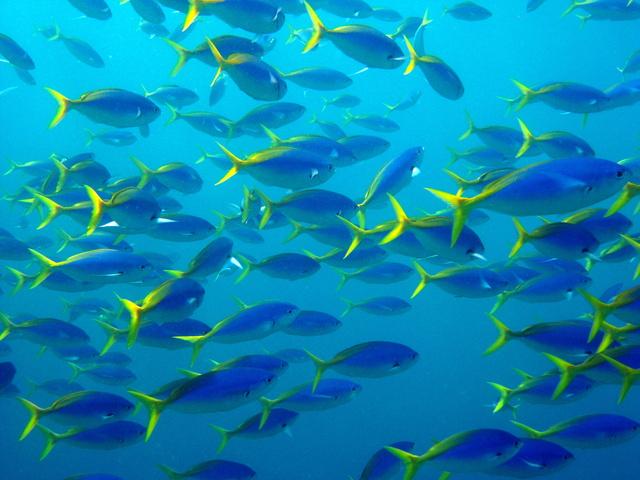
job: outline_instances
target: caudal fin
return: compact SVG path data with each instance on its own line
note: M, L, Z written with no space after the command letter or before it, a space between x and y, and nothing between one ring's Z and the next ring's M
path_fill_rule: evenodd
M509 254L509 258L513 258L520 250L525 243L526 243L529 238L529 234L518 219L514 217L513 221L517 231L518 236L516 241L513 246Z
M29 249L29 252L40 262L42 266L42 270L38 274L33 281L30 288L34 288L41 284L51 273L53 268L61 264L52 260L47 257L41 253L33 249Z
M640 376L640 369L630 367L615 359L608 356L608 355L602 353L599 355L619 371L623 378L623 381L618 400L619 404L623 402L631 388Z
M512 332L509 328L494 315L492 313L488 313L490 318L498 330L498 338L494 342L484 353L486 355L490 354L496 351L506 344L509 340L511 338Z
M154 430L159 420L160 416L166 405L166 402L146 394L133 390L128 390L128 393L142 403L147 409L149 413L149 420L145 437L145 441L148 441Z
M395 197L389 193L386 193L390 201L396 217L395 225L393 229L387 233L387 235L380 241L380 245L384 245L393 241L402 235L410 226L410 219L405 212L401 205Z
M640 194L640 184L632 182L628 182L623 188L621 193L605 214L606 217L613 215L629 203L632 199Z
M536 138L529 129L523 120L519 119L518 118L518 122L523 136L523 142L519 150L516 155L516 158L520 158L529 150L536 140Z
M558 357L548 353L543 353L547 358L555 364L560 374L560 380L553 393L552 399L556 399L563 393L580 371L579 367L568 362Z
M182 46L176 42L171 40L167 38L162 38L166 43L173 48L178 56L177 62L171 72L171 76L175 76L184 66L187 62L191 56L192 52L188 49Z
M405 469L403 480L412 480L416 475L421 464L421 457L419 456L391 446L386 446L386 450L398 458L403 462Z
M519 90L521 94L521 97L519 102L515 109L517 111L521 110L525 106L534 98L536 94L535 90L528 87L522 83L514 79L513 82Z
M40 418L44 410L36 405L36 404L24 398L20 397L18 399L21 403L28 411L30 415L30 419L20 435L19 440L20 441L24 440L30 433L38 424Z
M608 315L616 309L612 304L603 302L599 299L585 290L580 288L578 291L592 307L594 309L592 321L592 327L589 334L588 340L592 341L602 326Z
M219 446L216 451L217 455L221 453L227 445L231 435L231 431L223 428L216 425L210 424L209 426L214 430L219 433L221 437Z
M305 351L306 353L313 362L316 369L316 371L312 385L312 393L314 393L325 371L329 368L331 364L325 361L306 350Z
M244 161L240 158L234 154L220 143L217 143L219 147L232 163L232 166L221 179L216 182L215 187L225 182L237 174L244 165Z
M130 319L129 330L127 340L127 347L131 348L136 341L141 324L141 320L143 309L133 301L124 298L118 297L119 300L124 308L130 315Z
M502 410L509 405L509 400L512 394L513 390L506 387L502 385L492 382L488 382L488 384L495 388L499 392L500 396L494 408L493 413L496 413Z
M41 461L48 456L58 442L65 437L65 434L58 434L52 431L40 424L37 424L37 428L42 432L45 438L45 445L39 459Z
M414 290L410 298L412 299L416 297L426 286L432 279L433 277L427 273L425 269L416 261L413 262L414 267L419 275L420 279L419 283Z
M474 206L480 197L479 195L469 198L463 197L459 194L452 194L432 188L427 188L425 189L441 200L450 205L453 209L453 221L451 241L451 246L455 245Z
M92 205L92 210L89 221L87 226L86 235L88 236L93 234L99 223L102 217L106 203L102 199L98 193L89 185L85 185L85 189L90 200Z
M74 102L59 92L51 88L45 87L45 90L51 94L58 103L58 109L56 113L50 123L48 128L53 128L61 122L68 112Z
M325 26L311 5L306 1L304 1L305 7L312 23L313 32L311 36L307 42L303 50L303 53L306 53L315 48L319 43L323 35L327 30Z

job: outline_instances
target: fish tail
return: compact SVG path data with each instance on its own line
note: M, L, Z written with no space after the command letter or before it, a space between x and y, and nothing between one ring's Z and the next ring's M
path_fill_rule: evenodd
M264 208L263 214L259 224L259 229L263 229L265 227L272 216L274 209L275 204L272 200L268 198L266 194L256 188L254 192L261 200L263 204Z
M43 267L40 273L36 276L31 285L30 288L34 288L41 284L51 273L53 268L59 266L62 262L56 262L50 259L41 253L33 249L29 249L30 253L41 263Z
M215 59L218 64L218 68L210 85L211 87L215 85L227 63L225 59L215 44L211 39L207 38L208 45Z
M356 307L357 303L345 298L340 299L344 302L345 302L346 306L344 310L341 315L341 317L345 317Z
M91 130L87 128L85 128L85 132L87 133L87 140L85 144L86 147L91 146L96 137L96 134Z
M578 289L579 292L592 307L594 310L592 321L592 327L589 334L588 340L592 341L595 336L602 326L607 317L615 308L612 304L603 302L583 289Z
M347 258L361 243L368 234L367 230L361 226L357 226L347 219L341 216L338 216L338 219L343 222L344 225L348 227L351 232L353 236L352 240L350 244L345 253L343 258Z
M450 166L454 164L460 159L462 155L456 150L454 148L448 147L447 148L451 156L451 158L447 166L449 167ZM445 170L445 174L449 172L449 170Z
M458 139L460 141L464 140L474 134L476 130L476 128L472 118L469 112L467 110L466 114L466 118L468 125L468 126L467 130L460 135Z
M168 109L170 113L170 117L168 119L165 123L165 127L173 123L178 119L181 117L180 113L176 108L171 105L167 103L168 104L165 104Z
M1 312L0 313L0 323L2 323L3 329L3 330L0 334L0 341L4 340L11 332L15 327L15 324L12 323L7 315Z
M313 32L303 50L303 53L306 53L315 48L319 43L323 35L327 30L325 26L311 5L306 1L304 3L308 14L312 23Z
M607 355L602 353L599 355L619 371L623 378L623 381L618 400L619 404L623 402L632 386L640 376L640 369L630 367Z
M636 254L640 254L640 242L639 242L630 236L623 234L619 235L622 237L625 242L635 250ZM640 275L640 264L639 262L634 272L633 280L636 280Z
M259 401L262 407L262 412L259 425L259 430L263 428L267 421L270 415L273 408L278 404L278 400L269 399L265 397L260 397Z
M124 298L118 297L118 298L125 310L129 313L130 317L130 323L127 340L127 347L131 348L135 342L141 325L141 320L143 309L133 301Z
M531 147L537 139L532 133L528 127L522 119L518 118L518 122L522 133L523 138L523 142L519 150L516 155L516 159L522 157Z
M389 199L396 217L396 224L392 230L380 241L379 245L385 245L393 241L402 235L410 226L410 218L406 214L400 203L394 196L389 193L386 193Z
M403 462L405 469L403 480L412 480L415 476L421 464L421 457L397 448L388 446L385 449Z
M38 424L40 418L42 413L46 410L41 408L34 403L22 397L18 397L18 399L21 403L28 411L30 415L30 419L20 435L19 440L20 441L24 440Z
M100 357L101 356L105 355L117 341L119 336L126 332L126 331L118 328L108 323L101 320L97 320L96 323L104 330L107 335L107 340L105 344L100 353Z
M220 143L217 143L219 147L232 163L232 166L221 179L216 182L215 187L225 182L238 173L240 169L244 167L245 162L240 158L234 154Z
M516 80L512 80L513 82L519 90L521 94L521 98L516 107L515 110L518 111L520 110L534 98L537 93L536 91L528 87L522 83Z
M284 243L291 241L298 237L301 234L306 231L306 228L301 224L290 219L289 221L293 229L289 235L284 241Z
M158 399L149 395L133 390L128 390L128 393L142 403L142 405L146 407L149 413L149 420L145 437L145 441L148 441L154 430L159 420L160 416L166 405L166 401Z
M433 276L428 274L424 268L417 261L413 261L413 265L420 277L420 281L414 290L410 298L412 299L416 297L425 287L432 279L433 281Z
M463 194L464 190L470 186L471 182L465 179L458 175L454 172L448 169L444 169L443 172L449 176L456 184L461 192ZM457 160L456 155L457 157L457 152L452 152L452 158L456 158L450 163L454 163Z
M532 438L536 439L541 438L545 436L545 432L536 430L520 422L511 419L511 423L522 430L526 433Z
M623 188L620 194L616 200L611 206L606 213L605 216L608 217L616 213L629 203L632 199L640 194L640 184L632 182L628 182Z
M72 370L72 372L71 376L69 380L69 384L76 380L79 376L81 374L86 370L81 367L75 363L70 361L66 362Z
M195 364L204 345L206 341L210 336L211 331L204 335L188 336L174 336L173 338L184 341L189 342L192 346L192 353L190 363L191 368Z
M239 283L247 277L254 267L256 265L246 257L240 254L236 254L235 256L242 266L243 267L242 271L234 283Z
M165 465L159 463L158 468L161 470L172 480L178 480L182 478L182 476L177 472L173 470L169 467Z
M49 124L49 128L53 128L61 122L73 105L73 100L69 99L59 92L49 87L45 87L45 90L51 94L58 103L58 110Z
M167 38L162 38L166 43L173 48L178 56L177 62L171 72L171 76L175 76L184 66L187 62L191 56L191 51L178 43Z
M47 214L41 222L36 229L38 230L42 229L48 225L64 211L64 207L48 197L34 190L29 190L36 200L43 204L47 209Z
M150 181L151 177L155 172L145 164L138 158L134 156L131 156L131 159L134 164L140 171L140 179L138 184L135 188L141 189L145 187L148 183Z
M498 337L491 346L490 345L484 353L486 355L493 353L505 345L509 341L512 336L512 331L501 321L497 317L491 313L488 314L490 318L498 330Z
M530 237L528 233L521 223L518 219L514 217L513 220L515 227L517 231L518 237L511 250L508 258L513 258L520 250Z
M40 424L35 425L43 434L45 438L45 445L41 453L39 460L41 461L48 456L58 442L66 436L63 434L58 434L52 431Z
M231 436L231 431L218 426L213 424L208 425L214 430L220 434L220 443L216 451L216 454L220 454L224 449L228 443Z
M493 413L497 413L507 406L509 406L508 402L512 394L513 390L509 388L499 384L492 382L488 382L488 384L495 388L499 393L500 397L496 404L494 408Z
M183 32L190 28L192 24L193 24L200 14L201 4L203 3L202 0L189 0L189 6L182 28L182 32ZM208 3L214 3L216 2L210 1Z
M7 270L16 278L16 284L10 294L14 295L21 290L25 283L28 278L27 274L24 273L12 267L6 266ZM0 340L4 337L0 333Z
M497 296L497 300L496 302L489 313L489 315L492 315L496 313L507 301L507 300L518 290L514 289L513 290L505 291L501 293Z
M64 250L74 239L69 233L62 229L58 229L58 236L61 241L60 245L56 251L56 253L58 253Z
M419 56L409 38L405 35L403 35L404 40L407 48L409 52L410 56L409 62L406 68L405 67L404 75L410 74L415 68L419 60Z
M89 222L87 226L86 235L88 236L94 233L97 226L102 217L106 203L102 199L94 189L90 185L85 185L85 189L90 200L92 205L92 209Z
M453 222L451 240L451 246L455 245L473 208L478 201L483 198L479 195L472 197L462 197L460 193L452 194L432 188L427 188L425 189L441 200L448 204L454 209L453 216Z
M553 393L552 399L557 399L566 389L577 375L579 372L579 367L549 353L543 353L550 361L556 365L560 373L560 380Z
M316 372L313 380L311 393L314 393L324 373L330 366L330 362L325 361L306 350L305 352L313 362L316 369Z
M338 269L336 269L337 273L340 275L340 279L337 286L336 290L338 291L342 289L345 285L351 278L351 274L348 272Z

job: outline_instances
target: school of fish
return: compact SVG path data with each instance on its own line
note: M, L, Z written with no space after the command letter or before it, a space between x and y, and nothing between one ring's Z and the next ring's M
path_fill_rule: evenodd
M429 354L383 337L345 345L337 333L348 315L419 317L411 301L437 287L454 299L495 299L493 308L476 316L498 334L486 355L519 342L548 360L548 369L534 374L520 370L521 383L507 387L500 378L483 378L498 395L492 412L508 411L501 429L483 427L482 420L422 448L430 436L381 445L360 472L344 472L343 478L411 480L426 466L440 480L471 472L522 479L554 474L572 462L589 462L584 451L634 441L640 432L640 421L613 412L640 380L640 270L601 293L591 287L594 271L613 270L640 257L640 231L634 225L633 197L640 196L640 159L608 159L577 133L532 128L523 118L530 103L587 118L608 110L632 107L640 100L640 50L619 67L625 79L609 88L553 79L535 86L520 78L504 96L510 114L499 124L476 125L471 104L465 104L465 81L450 64L426 50L432 22L489 22L500 2L466 1L448 7L443 18L424 11L427 2L405 2L396 9L375 7L362 0L125 0L140 18L140 30L176 54L176 65L158 65L154 75L168 81L152 90L131 91L111 85L85 92L62 92L38 74L37 63L23 43L51 41L51 55L71 55L86 67L106 69L110 61L85 41L55 24L41 26L31 41L18 25L4 24L0 40L3 73L12 69L24 83L41 85L51 95L51 129L72 116L84 116L89 149L94 141L113 148L129 147L151 135L171 135L178 120L206 137L209 146L201 157L160 164L153 158L131 157L127 176L112 175L109 160L90 152L51 152L50 158L14 160L4 174L16 188L1 194L26 220L22 230L0 227L0 258L4 265L0 341L0 396L24 406L25 426L16 443L39 431L43 441L40 461L53 454L57 444L108 451L154 440L154 433L175 410L205 421L216 413L217 452L212 439L211 458L183 470L162 464L157 473L172 479L245 480L269 475L221 454L228 443L281 435L305 412L330 410L353 400L377 378L402 374ZM475 147L453 148L450 164L429 156L429 145L392 145L402 152L390 157L388 135L401 129L395 113L419 108L435 95L456 103L468 121L459 140L475 139ZM336 290L356 281L376 293L367 298L347 300L340 319L329 311L308 310L279 296L276 283L284 280L305 286L320 269L337 271ZM395 70L424 78L424 88L393 104L386 98L379 114L355 113L362 100L351 86L356 81L366 83L371 70ZM528 405L577 402L602 383L620 385L619 398L557 424L523 423ZM22 341L30 342L70 366L70 378L48 378L29 390L12 359ZM136 386L141 373L128 367L141 348L185 351L184 363L175 365L174 380L150 390ZM584 299L582 316L533 319L526 328L512 329L500 319L504 303L549 304L567 301L575 293ZM633 0L574 0L556 15L577 15L583 23L640 20L640 2ZM319 47L362 68L354 74L323 65L281 72L278 53L312 56ZM67 318L30 315L20 297L31 288L59 292L66 305ZM108 22L125 7L103 0L69 0L60 14L83 15L82 22ZM491 244L473 229L505 214L514 221L508 257L497 259ZM189 196L206 205L209 193L225 183L243 201L229 208L210 203L210 217L192 215L180 202ZM366 167L371 180L366 192L327 190L322 185L357 165ZM237 309L227 316L200 307L225 280L237 283ZM208 66L210 86L197 91L175 84L194 59ZM231 119L215 113L216 104L232 93L255 100L256 107ZM247 276L274 281L271 298L245 303ZM295 362L314 367L306 382L284 389L276 385ZM246 344L255 352L208 363L203 357L214 355L214 344ZM334 356L320 356L305 348L305 337L335 335ZM186 259L144 248L145 238L197 250ZM325 98L322 112L285 99L291 89L302 89L309 98ZM254 342L276 334L287 335L291 348L271 353ZM223 413L250 404L256 413L236 426L225 425ZM124 480L107 472L69 472L68 480ZM403 297L382 294L386 286L408 280L415 282ZM449 186L431 183L424 170L443 169L451 181ZM402 199L402 190L418 181L425 196ZM420 204L431 195L443 203L440 211L425 211ZM522 1L523 14L535 14L545 0ZM273 253L256 259L250 252L259 243ZM296 127L298 135L283 138L277 129ZM219 170L217 178L201 174L203 165ZM203 32L196 27L209 20L220 26ZM202 97L208 110L192 110ZM286 232L284 242L271 236L275 231ZM247 138L263 147L247 150Z

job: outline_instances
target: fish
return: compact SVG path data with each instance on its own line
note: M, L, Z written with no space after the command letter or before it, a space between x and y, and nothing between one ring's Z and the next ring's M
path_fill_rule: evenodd
M33 60L27 52L12 38L5 34L0 33L0 54L19 71L27 71L35 69L35 64Z
M225 448L231 438L237 437L253 439L259 439L275 435L282 431L288 431L289 427L294 423L299 414L296 412L279 408L274 408L270 413L268 420L260 427L261 414L259 413L250 417L233 429L227 429L214 425L210 425L214 430L220 434L221 438L217 451L218 454Z
M393 69L399 67L403 59L402 52L394 40L372 27L365 25L349 25L328 29L324 24L310 4L305 1L305 6L312 23L313 33L304 48L303 53L307 53L317 47L323 37L327 38L333 45L346 55L370 68Z
M103 450L111 450L125 447L136 443L142 440L145 430L143 426L134 422L122 420L82 430L80 429L71 429L64 433L60 434L54 432L41 425L36 426L45 436L46 444L40 456L40 461L48 456L55 445L61 442L65 442L80 448Z
M523 444L519 451L509 460L491 470L491 474L509 477L524 478L528 478L550 474L554 473L572 464L575 458L571 452L559 445L545 440L533 439L523 439Z
M410 367L417 361L419 354L409 347L398 343L386 341L372 341L354 345L339 352L330 359L326 361L308 352L307 353L312 360L316 368L316 372L312 386L312 394L317 389L323 375L329 368L348 376L376 378L400 373Z
M478 472L489 471L515 456L522 447L523 441L506 431L494 429L477 429L454 434L436 443L422 455L415 455L394 447L386 447L388 451L402 460L405 466L404 480L410 480L414 477L423 464L431 464L449 472Z
M464 94L464 87L462 81L454 70L440 58L432 55L419 55L408 37L404 36L405 43L410 55L410 61L405 70L404 75L411 73L417 66L423 74L430 85L439 95L450 100L459 100Z
M63 120L69 111L74 109L94 122L118 128L125 128L136 127L140 128L142 136L148 136L149 124L159 117L160 109L153 102L138 94L122 89L107 89L91 91L82 95L76 100L68 98L59 92L47 87L47 91L52 95L58 104L58 109L48 128L54 128Z
M221 479L230 478L241 480L250 480L256 477L256 472L246 465L236 462L218 459L203 462L194 466L183 472L176 471L164 465L159 465L159 468L171 479L194 478Z
M551 438L560 444L580 448L602 448L628 441L640 433L640 424L629 418L621 415L607 414L593 414L573 418L564 422L554 425L543 431L539 431L519 422L512 421L512 423L523 430L533 438Z
M162 412L167 408L171 408L188 413L210 413L234 409L258 397L274 383L275 375L271 372L254 368L240 367L229 369L224 369L206 373L186 380L170 391L164 400L132 390L128 392L142 403L149 411L150 418L147 426L145 439L148 441L156 426Z
M444 13L452 16L457 19L467 21L472 21L472 22L485 20L491 17L492 13L484 7L472 1L463 1L451 7L445 7Z
M96 68L103 68L105 65L104 61L98 52L87 42L79 38L63 35L57 25L41 28L40 31L49 41L60 41L71 55L86 65Z
M384 296L380 297L376 297L365 300L359 302L355 302L347 299L343 299L347 305L341 316L344 317L348 315L353 310L357 309L373 315L384 316L390 316L401 315L411 309L411 305L407 302L397 297L389 296Z
M208 44L215 59L218 64L218 68L211 83L212 87L223 72L237 85L239 89L252 98L265 101L276 101L282 99L286 93L288 88L286 82L277 70L259 58L248 54L240 53L233 53L225 58L212 41L208 39Z
M87 427L98 426L104 423L121 419L133 413L134 405L126 399L117 395L106 392L92 391L87 390L68 394L59 398L48 407L43 408L24 398L19 398L20 402L29 411L30 418L19 439L23 441L44 417L66 425Z
M372 480L389 478L397 474L401 466L399 459L389 452L384 447L374 453L365 466L359 477L359 480ZM414 442L408 441L400 441L390 444L391 447L406 451L410 451L414 446Z
M105 0L69 0L70 4L88 17L100 20L107 20L112 17L112 13L108 5Z

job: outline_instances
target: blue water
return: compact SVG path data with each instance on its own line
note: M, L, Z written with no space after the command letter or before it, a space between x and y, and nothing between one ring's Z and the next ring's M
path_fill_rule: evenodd
M435 440L470 428L489 427L515 431L509 413L491 414L495 395L487 380L514 386L519 379L513 368L541 374L552 365L539 354L514 342L489 357L481 354L494 340L496 331L485 315L495 300L455 298L430 285L412 303L411 312L398 317L377 317L355 310L336 333L319 337L294 337L279 333L260 341L233 345L207 344L195 369L205 370L209 359L224 360L240 355L293 347L308 349L324 359L353 344L381 339L403 343L420 352L420 362L402 374L378 379L357 379L364 389L352 402L330 411L303 413L292 428L293 437L282 435L256 441L233 439L220 457L248 464L265 480L335 480L358 475L372 452L397 440L414 440L420 453ZM401 68L392 71L372 70L359 74L347 92L363 98L357 113L385 113L381 103L394 103L418 88L425 93L417 107L392 115L402 129L386 136L393 146L384 155L340 171L322 187L360 199L379 166L408 147L425 146L422 174L397 196L411 215L441 209L442 204L422 189L426 186L452 191L454 186L442 172L449 160L448 146L463 149L480 144L471 139L461 144L456 138L466 129L465 110L471 114L477 125L502 124L517 128L516 115L505 115L505 104L496 97L517 95L511 78L532 85L550 81L577 81L603 89L623 79L616 69L638 45L638 22L589 22L583 27L574 17L559 17L566 2L550 1L533 14L524 13L524 1L484 1L494 14L487 22L467 23L440 14L445 2L428 2L434 22L426 31L426 50L447 60L464 82L466 93L457 103L436 96L418 72L404 78ZM55 103L42 87L49 86L73 98L93 89L116 87L138 92L174 82L199 92L200 102L184 110L210 110L206 102L213 69L193 60L174 79L168 76L177 56L161 39L150 39L138 29L138 17L130 6L110 2L114 18L104 22L84 18L65 1L31 1L0 3L0 30L17 40L35 59L37 87L22 85L6 64L0 64L0 89L19 87L0 97L0 159L21 162L46 159L53 152L69 156L87 150L84 128L103 129L73 111L53 130L46 128L55 111ZM61 443L43 463L38 461L43 438L36 432L22 442L16 441L27 419L26 411L12 398L0 398L0 479L61 479L78 473L105 472L131 479L164 479L156 464L164 463L180 471L215 456L219 436L207 424L232 427L259 410L257 403L215 415L190 415L166 411L150 441L115 451L80 450ZM237 286L230 277L207 281L205 301L193 317L211 325L237 310L233 295L249 303L278 298L339 316L343 308L341 297L358 300L382 294L408 298L418 277L386 287L351 282L337 294L338 275L326 265L314 277L294 282L272 279L256 271ZM585 126L581 115L565 115L536 103L519 113L535 131L567 130L587 139L600 157L615 161L638 154L638 105L591 115ZM216 153L215 140L179 121L165 128L166 113L151 125L151 136L129 147L117 148L95 143L89 148L116 178L137 174L128 157L135 155L154 168L175 160L193 165L202 148ZM619 386L607 384L575 404L549 406L523 405L518 420L541 428L583 413L617 413L640 420L639 392L633 389L623 405L616 405ZM639 439L603 450L575 450L576 461L549 479L637 479ZM239 176L218 187L212 186L222 173L206 161L197 168L206 185L192 197L174 193L186 212L218 222L212 211L229 211L241 200L242 186L259 186L248 176ZM15 382L24 395L46 405L52 398L42 393L29 394L29 382L70 376L70 367L47 351L40 355L38 346L9 338L18 372ZM190 349L168 352L137 345L130 351L136 390L148 391L179 376L177 368L188 367ZM329 66L351 74L362 68L328 43L303 56L301 43L286 45L287 27L276 34L278 45L265 59L283 71L308 66ZM66 318L61 299L79 298L83 294L60 294L40 288L8 295L11 287L4 281L0 309L5 313ZM514 330L536 322L577 317L590 309L578 295L569 301L545 305L508 302L499 317ZM65 33L86 39L105 58L105 69L93 69L77 61L58 43L47 42L35 29L55 21ZM491 213L491 221L476 228L490 261L504 260L516 236L509 217ZM276 253L309 249L318 255L331 249L304 237L283 245L289 229L264 232L267 243L257 246L236 241L235 250L259 258ZM323 93L303 90L290 82L286 101L301 103L308 108L304 118L277 131L281 137L319 131L307 121L321 109ZM180 269L206 242L174 244L136 235L129 240L137 251L155 251L175 258ZM1 225L25 241L34 235L39 217L34 213L23 223L23 209L0 201ZM599 292L619 281L630 287L634 264L597 266L590 291ZM227 80L227 94L212 111L235 120L257 104ZM204 37L230 33L251 36L208 16L183 43L193 47ZM156 283L137 286L109 286L87 294L116 302L115 293L128 298L142 298ZM292 365L270 394L312 379L312 364ZM266 139L242 138L222 142L242 156L267 146ZM404 15L422 16L423 2L379 1L375 5L395 8ZM0 191L9 195L28 179L18 173L0 178ZM79 323L99 349L105 336L90 318L84 317ZM57 227L79 228L64 218L40 232L55 239ZM370 225L392 217L390 208L373 212L368 218ZM286 23L299 28L310 25L307 16L289 16ZM181 23L184 15L166 11L169 30ZM320 117L341 123L340 109L330 108ZM396 25L368 19L364 22L389 33ZM330 27L348 22L326 13L321 16ZM426 466L419 478L437 478L438 472ZM82 385L96 389L105 388L81 377ZM371 133L351 124L347 133ZM146 412L141 410L135 420L146 423ZM265 189L278 199L283 189ZM478 478L479 474L458 475L460 479ZM126 395L124 387L111 390Z

